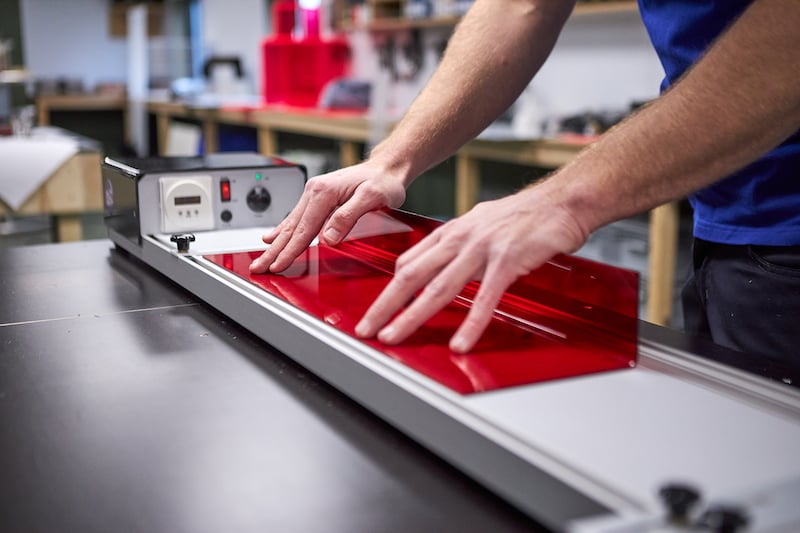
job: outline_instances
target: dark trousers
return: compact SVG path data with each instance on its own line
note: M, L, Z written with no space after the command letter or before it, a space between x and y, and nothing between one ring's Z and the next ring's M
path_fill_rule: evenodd
M710 337L715 343L757 356L767 357L795 368L800 368L800 246L789 247L734 245L724 245L696 239L693 245L693 267L682 292L686 332Z

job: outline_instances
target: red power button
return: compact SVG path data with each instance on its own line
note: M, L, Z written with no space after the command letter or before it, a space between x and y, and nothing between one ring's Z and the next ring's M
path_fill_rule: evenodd
M220 179L220 193L222 202L230 202L231 198L231 189L230 180L226 178Z

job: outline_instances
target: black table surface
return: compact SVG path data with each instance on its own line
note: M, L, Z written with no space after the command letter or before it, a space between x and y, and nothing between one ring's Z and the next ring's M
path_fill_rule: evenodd
M142 263L115 248L109 240L2 249L0 257L0 531L27 532L47 531L246 532L308 532L539 531L539 526L470 479L269 346Z

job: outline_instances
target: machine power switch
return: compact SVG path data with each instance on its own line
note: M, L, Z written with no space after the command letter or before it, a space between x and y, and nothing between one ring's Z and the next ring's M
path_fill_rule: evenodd
M221 202L231 202L231 184L229 178L222 178L220 181L220 196Z

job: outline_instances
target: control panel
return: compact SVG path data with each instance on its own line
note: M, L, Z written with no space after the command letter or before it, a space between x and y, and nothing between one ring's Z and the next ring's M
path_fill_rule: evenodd
M160 172L144 175L138 183L140 226L141 234L188 232L251 227L264 227L277 225L293 208L301 196L305 183L305 172L302 167L294 165L268 167L205 169L201 172Z

